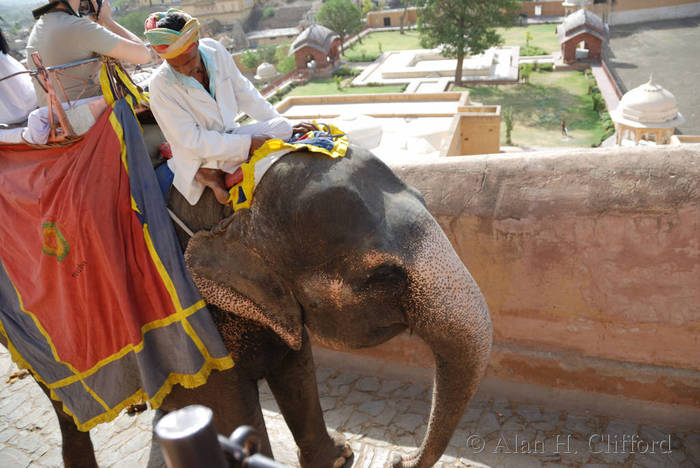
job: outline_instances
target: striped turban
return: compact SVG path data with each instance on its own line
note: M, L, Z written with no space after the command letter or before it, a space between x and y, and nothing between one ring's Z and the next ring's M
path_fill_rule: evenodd
M199 21L183 11L178 9L170 9L165 12L159 12L151 14L145 21L145 36L155 51L164 59L168 59L176 57L190 50L199 38ZM187 20L181 31L177 31L167 28L161 28L157 27L158 21L172 13L179 13Z

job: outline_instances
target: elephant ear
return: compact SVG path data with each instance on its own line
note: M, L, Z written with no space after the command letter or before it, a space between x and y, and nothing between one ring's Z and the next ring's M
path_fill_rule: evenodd
M274 272L263 258L239 241L228 236L206 232L200 232L191 239L185 253L185 259L189 270L195 283L206 302L242 317L253 320L272 329L295 351L301 348L303 324L300 305L281 276Z

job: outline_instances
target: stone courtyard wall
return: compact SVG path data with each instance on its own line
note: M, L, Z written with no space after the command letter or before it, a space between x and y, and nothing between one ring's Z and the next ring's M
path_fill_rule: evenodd
M488 376L507 381L603 394L696 408L700 406L700 224L700 145L653 148L576 149L537 153L488 155L434 159L392 167L400 177L423 192L428 206L483 291L492 314L495 341ZM431 352L416 338L403 334L383 346L359 352L384 361L431 368Z

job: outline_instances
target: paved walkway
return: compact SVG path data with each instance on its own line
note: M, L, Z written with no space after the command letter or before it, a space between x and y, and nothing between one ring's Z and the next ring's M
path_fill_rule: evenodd
M619 103L620 99L616 90L615 84L604 70L602 65L595 63L591 65L591 71L597 83L597 85L605 101L608 112L616 109Z
M499 399L476 399L466 412L445 454L436 466L441 468L480 466L509 467L619 466L660 467L700 467L700 432L680 432L613 419L602 415L576 414ZM419 445L425 430L429 408L430 389L407 381L393 380L326 368L318 368L318 377L326 423L330 427L344 432L351 442L355 455L353 466L359 468L384 467L394 450L405 453ZM31 378L7 382L7 377L17 370L6 351L0 349L0 467L61 467L60 433L49 402ZM153 410L134 415L123 414L111 423L102 425L91 432L100 467L163 467L162 456L157 452L149 464ZM295 446L267 386L263 384L261 391L265 417L277 457L282 462L296 467Z

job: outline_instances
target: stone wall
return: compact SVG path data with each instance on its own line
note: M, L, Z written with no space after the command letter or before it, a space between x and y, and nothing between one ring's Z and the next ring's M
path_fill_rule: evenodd
M367 26L371 28L398 27L401 25L401 18L404 13L404 9L392 9L390 10L382 10L369 12L366 16ZM405 19L404 17L404 26L414 26L417 22L417 10L415 7L407 8Z
M500 152L500 106L470 106L462 109L455 115L440 153L443 156L479 155Z
M588 9L592 11L602 18L611 25L620 24L625 24L672 19L676 19L696 16L700 16L700 2L692 0L616 0L612 7L610 1L601 4L589 5Z
M495 344L487 375L505 381L697 408L700 404L700 150L699 144L653 148L576 149L536 153L440 158L392 167L399 176L424 194L429 209L438 220L485 295L493 319ZM430 352L414 336L402 335L384 345L358 353L385 361L426 368L433 366Z
M538 16L549 17L553 17L564 16L564 8L561 1L557 1L548 0L546 1L522 1L521 13L528 15L528 17L538 17L535 13L535 7L541 7L541 14Z

